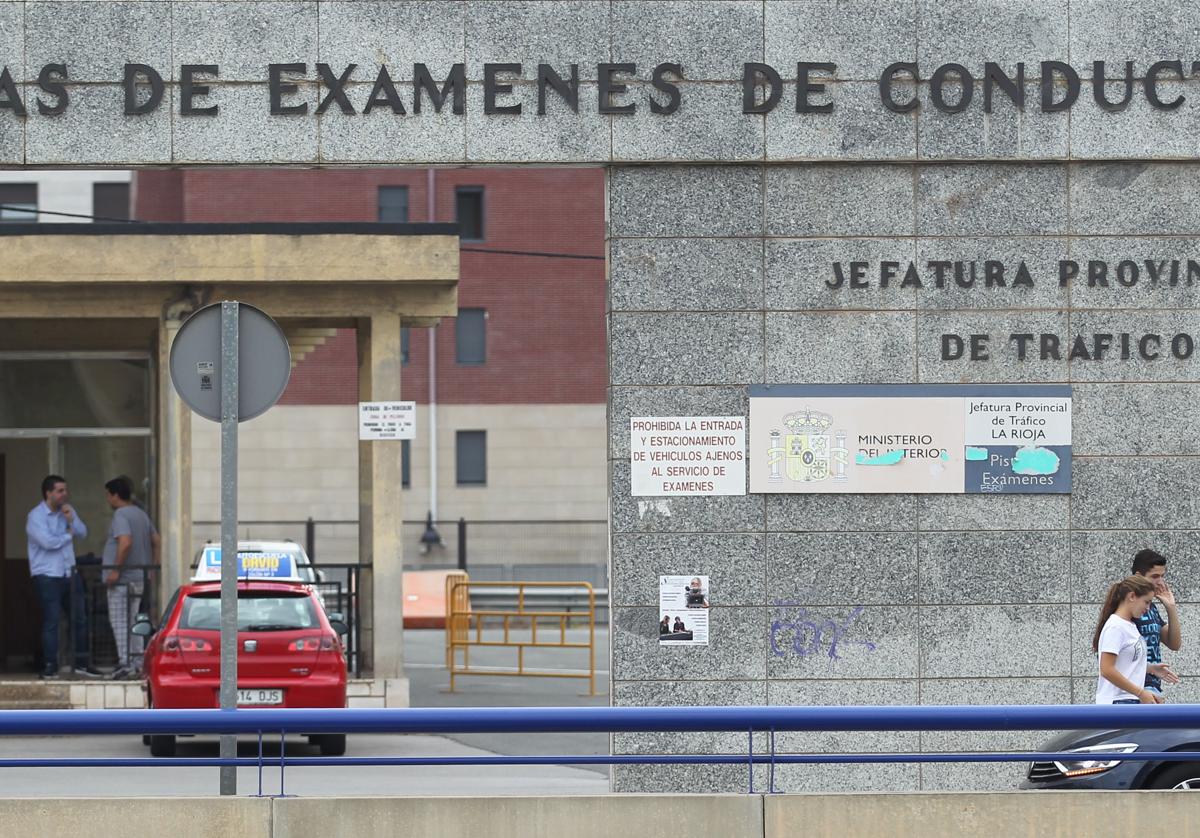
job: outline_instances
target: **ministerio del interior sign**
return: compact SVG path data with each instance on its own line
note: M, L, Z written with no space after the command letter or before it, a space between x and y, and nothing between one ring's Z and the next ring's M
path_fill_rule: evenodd
M752 493L1044 493L1071 493L1071 389L1069 385L946 385L759 385L750 387L750 488Z

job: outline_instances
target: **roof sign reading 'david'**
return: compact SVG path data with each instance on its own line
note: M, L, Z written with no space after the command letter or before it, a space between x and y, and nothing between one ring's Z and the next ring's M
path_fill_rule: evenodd
M744 495L746 491L745 469L746 417L711 417L636 417L631 419L631 458L632 496Z
M239 551L237 573L238 579L268 579L290 581L301 581L297 573L294 556L284 552L248 551ZM221 577L221 550L219 546L209 546L204 549L200 562L193 577L194 581L219 581Z

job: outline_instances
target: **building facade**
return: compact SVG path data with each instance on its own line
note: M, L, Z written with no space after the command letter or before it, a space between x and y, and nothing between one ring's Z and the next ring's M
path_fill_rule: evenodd
M404 3L174 4L170 18L154 3L87 3L69 17L31 1L6 31L23 32L24 55L65 57L96 83L77 92L91 107L63 115L0 113L0 159L17 166L112 165L600 164L607 168L609 452L614 704L914 704L1091 702L1096 671L1089 637L1105 584L1125 573L1134 550L1150 544L1168 553L1185 617L1197 601L1195 471L1195 279L1187 280L1199 230L1194 38L1200 9L1157 2L735 2L723 2L444 3L433 16ZM748 414L751 386L962 383L1070 384L1073 395L1072 486L1070 495L765 494L656 498L632 495L629 418ZM1012 787L1017 769L901 766L776 767L778 790ZM133 117L122 110L121 54L162 67L173 95L183 93L164 44L208 44L205 59L226 69L207 91L220 114L165 107ZM710 578L711 628L707 646L664 646L658 642L657 577L701 572ZM1041 735L911 734L783 736L783 747L796 750L947 750L1035 745ZM613 774L617 790L742 790L743 766L622 767ZM937 285L935 263L993 262L1029 268L1031 284ZM615 737L618 751L742 751L743 736ZM871 283L839 289L834 264L866 263L877 278L912 262L929 284ZM411 84L419 67L450 83L439 111L409 83L394 98L381 82L383 64ZM136 38L93 50L94 33L120 9ZM1169 700L1196 698L1197 644L1173 661L1186 675ZM991 348L968 357L945 351L947 334ZM349 70L346 85L323 82L316 65ZM796 643L810 624L838 646ZM287 84L267 62L298 62ZM30 57L20 80L35 85L39 62ZM270 33L246 51L240 32Z
M44 170L40 171L0 171L0 223L66 223L120 221L131 218L132 172L120 170L81 170L65 171Z
M152 423L148 385L148 347L140 353L73 359L67 346L35 352L11 349L0 353L0 464L0 553L4 559L0 588L4 615L0 630L0 664L19 670L29 665L37 631L30 621L24 516L39 499L39 485L44 472L71 469L78 473L80 490L77 501L85 521L108 517L102 493L91 491L104 485L104 473L113 468L112 477L124 470L144 480L151 466L150 430ZM114 220L130 218L130 171L42 171L0 171L0 225L19 223L62 224L87 222L96 217ZM79 554L101 554L105 532L97 525L79 545ZM97 436L97 427L105 416L128 428L126 436ZM121 405L104 393L103 385L115 385L130 397ZM40 384L46 397L37 404L28 399ZM83 382L99 385L80 391ZM67 411L51 409L66 404Z
M136 215L147 220L186 222L455 222L461 225L459 316L431 328L404 328L401 397L417 402L417 439L394 447L403 460L406 530L413 551L408 566L454 564L458 557L458 519L468 521L468 557L479 575L512 573L512 565L569 564L603 565L606 561L604 267L603 174L601 169L410 169L343 171L144 171L135 175ZM303 538L303 520L314 518L317 549L323 562L349 562L357 556L357 391L355 334L349 328L291 335L295 365L290 385L277 407L244 427L242 519L293 523L244 526L246 535ZM218 428L200 421L193 427L193 512L197 542L214 536L219 496ZM430 513L444 545L417 552Z

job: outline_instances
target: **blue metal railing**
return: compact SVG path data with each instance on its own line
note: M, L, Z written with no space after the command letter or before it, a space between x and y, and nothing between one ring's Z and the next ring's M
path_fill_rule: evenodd
M771 766L769 789L773 793L775 764L1003 762L1049 761L1080 758L1076 752L813 753L779 753L774 744L778 732L887 731L994 731L1147 728L1159 729L1200 728L1200 705L957 706L725 707L581 707L351 709L127 710L16 710L0 712L0 735L257 734L259 744L257 757L217 758L32 758L0 760L0 768L23 767L258 766L260 783L264 766L279 766L281 795L284 768L321 765L393 766L742 764L748 767L750 792L754 789L753 767L758 764ZM742 732L748 735L745 754L653 755L516 755L400 757L288 757L284 741L287 734L360 733L444 734L451 733L648 732ZM1088 758L1127 761L1200 761L1200 752L1088 753ZM263 756L264 737L280 736L280 756ZM755 734L768 735L767 750L755 753Z
M1162 729L1200 727L1200 705L1158 705L751 706L422 708L383 709L93 710L0 710L0 735L32 735L164 733L203 734L278 732L282 730L310 733L462 733L771 731L920 731L1053 730L1132 727Z

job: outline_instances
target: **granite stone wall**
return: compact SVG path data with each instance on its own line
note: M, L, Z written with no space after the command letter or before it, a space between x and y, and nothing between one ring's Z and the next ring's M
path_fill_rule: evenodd
M1094 332L1174 333L1200 330L1200 286L1139 283L1130 288L1057 283L1058 260L1185 259L1194 254L1200 221L1170 196L1200 195L1200 168L1193 164L932 162L912 164L859 163L614 169L610 176L613 699L615 704L826 704L1089 703L1094 697L1095 662L1089 644L1102 592L1143 545L1164 551L1185 619L1200 599L1196 435L1197 359L1121 360L1117 352L1098 360L1016 360L1011 351L986 362L941 360L940 334L991 333L998 350L1012 331L1091 336ZM1074 390L1074 491L1070 496L756 495L737 497L631 498L627 434L630 416L747 415L747 384L917 382L1071 382ZM831 262L855 259L913 261L987 259L1028 263L1035 287L832 290ZM782 766L775 779L783 790L1006 788L1020 778L1021 766ZM943 750L1036 747L1043 733L781 734L780 747L805 750ZM710 646L659 646L656 639L658 574L710 575ZM621 767L614 778L620 790L744 789L746 767ZM745 734L615 737L618 752L745 752ZM1187 642L1181 654L1166 653L1186 680L1168 693L1171 701L1200 701L1200 646Z
M0 165L130 166L151 164L708 163L832 160L938 160L1187 159L1200 149L1195 103L1168 112L1151 108L1141 83L1153 62L1180 60L1184 81L1167 69L1158 88L1161 100L1197 96L1194 38L1200 7L1163 0L894 0L556 0L267 0L263 2L171 0L0 0L0 58L29 114L0 106ZM464 113L414 107L415 64L423 64L440 84L456 64L464 65ZM1078 101L1067 110L1045 111L1037 103L1042 61L1068 62L1084 80ZM742 113L742 70L747 62L765 62L780 72L780 104L763 116ZM961 114L936 110L928 82L939 65L959 62L975 79L974 96ZM124 114L124 64L149 64L165 84L161 106L143 115ZM1107 78L1120 78L1127 60L1135 60L1135 90L1128 108L1109 113L1093 99L1090 81L1095 60L1108 61ZM990 114L984 111L984 62L993 62L1010 75L1024 61L1027 107L1017 109L1001 91ZM893 62L917 62L923 82L896 81L897 101L915 95L919 109L897 114L881 106L878 78ZM637 106L634 113L615 115L599 112L599 64L634 63L618 102ZM569 64L579 65L578 110L552 92L538 114L537 65L545 63L569 77ZM665 62L681 66L680 108L669 116L652 112L651 103L669 100L651 86L653 68ZM897 218L825 207L839 235L878 234ZM813 103L834 102L833 112L797 114L798 62L833 62L837 70L814 73ZM69 102L62 114L42 114L36 102L57 103L37 85L44 65L66 64ZM184 65L216 65L220 72L195 77L209 89L193 104L220 108L216 115L182 114ZM521 104L521 113L485 113L486 64L521 64L520 72L499 74L513 88L496 99L501 106ZM270 64L303 64L303 71L281 73L283 106L309 105L305 113L271 114ZM382 67L387 67L404 111L381 106L363 114ZM316 113L330 88L320 83L319 62L338 78L352 65L343 88L350 114L333 101ZM901 172L864 170L858 174L893 193ZM959 235L977 229L983 215L950 215ZM952 75L944 99L953 104L964 91ZM801 196L770 224L782 224L805 203ZM958 185L934 180L926 194ZM1010 187L1020 192L1024 178L1017 169ZM1120 83L1108 90L1112 100L1121 99Z

